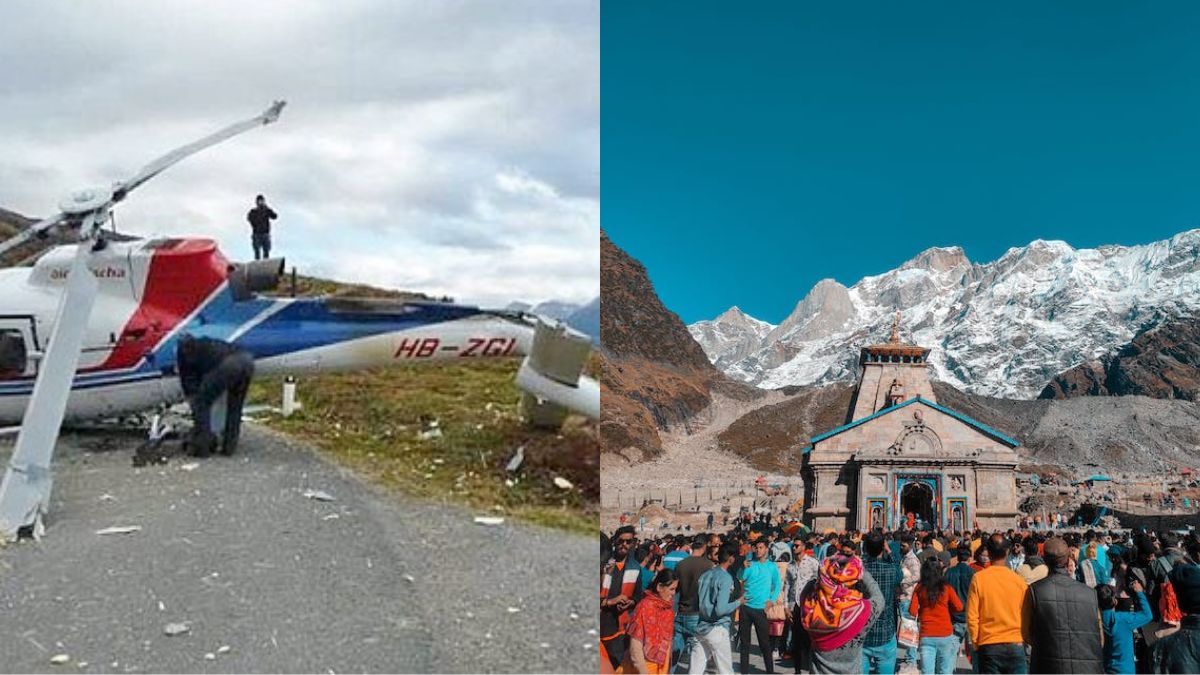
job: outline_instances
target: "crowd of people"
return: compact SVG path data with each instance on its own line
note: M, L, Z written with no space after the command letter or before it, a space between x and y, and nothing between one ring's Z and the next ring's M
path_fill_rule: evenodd
M640 540L635 526L622 526L610 537L601 535L601 673L749 673L753 639L768 674L785 664L798 673L892 673L919 668L921 673L952 673L963 658L976 673L1200 673L1200 535L1192 533L1010 530L1006 532L890 531L812 533L795 523L772 526L760 521L722 533L675 534Z

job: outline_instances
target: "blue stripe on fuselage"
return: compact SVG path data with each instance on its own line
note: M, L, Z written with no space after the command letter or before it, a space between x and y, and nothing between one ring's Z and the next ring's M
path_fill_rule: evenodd
M297 299L248 331L236 340L237 344L253 353L256 360L391 332L402 331L478 315L482 311L475 307L430 303L413 303L397 307L401 311L384 313L353 311L331 311L323 299Z
M278 310L240 336L235 342L252 353L257 360L389 332L407 330L482 314L477 307L432 303L412 303L398 306L399 311L390 313L339 311L330 311L323 298L306 298L290 300L263 298L235 301L231 289L225 288L210 300L205 307L174 335L161 343L134 368L118 371L100 371L78 374L72 385L73 390L92 388L148 379L174 372L177 341L183 334L227 340L243 327L273 310ZM0 396L30 395L35 381L32 376L0 382Z

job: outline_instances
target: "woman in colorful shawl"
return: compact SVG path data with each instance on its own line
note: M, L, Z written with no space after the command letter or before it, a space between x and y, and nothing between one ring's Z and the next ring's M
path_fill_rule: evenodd
M659 571L649 585L642 599L636 607L626 631L630 640L624 661L616 673L638 673L665 674L670 672L670 661L675 618L673 599L679 581L673 570L665 568Z
M876 582L864 568L860 558L842 552L826 558L822 563L817 580L802 599L800 621L811 638L813 673L859 673L862 665L862 649L867 630L883 611L882 603L883 595Z

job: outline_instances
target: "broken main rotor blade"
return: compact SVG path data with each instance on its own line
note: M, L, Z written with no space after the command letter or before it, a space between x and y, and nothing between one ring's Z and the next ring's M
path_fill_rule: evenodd
M24 416L9 465L0 486L0 540L15 539L21 528L29 526L37 527L40 517L48 508L52 484L50 465L80 356L83 337L100 285L88 266L92 251L93 242L81 242L73 259L47 351L40 361L32 395ZM89 214L84 221L85 228L92 228L95 215Z

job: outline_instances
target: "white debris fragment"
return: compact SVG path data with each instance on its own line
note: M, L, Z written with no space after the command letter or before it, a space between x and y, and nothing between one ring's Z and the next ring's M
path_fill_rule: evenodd
M597 629L589 629L587 632L588 635L595 636L598 634L596 630Z
M426 431L421 431L417 433L417 439L422 441L435 439L443 437L443 433L440 428L434 427Z
M515 472L520 468L525 458L524 454L525 446L521 445L517 449L508 463L505 470L510 473Z
M206 660L212 661L216 659L216 654L211 652L204 654L205 661Z
M506 487L507 487L511 488L515 486L515 482L511 479L506 479L505 482Z
M187 471L192 471L200 467L199 463L193 463L187 463L179 466L180 470Z
M231 647L228 645L221 645L217 650L217 654L225 654L231 652Z
M331 513L323 517L322 520L331 520L338 519L340 518L339 514L335 513Z
M89 662L85 661L80 661L76 663L76 667L81 668L86 668L89 664Z
M165 611L166 609L165 604L164 602L160 600L157 604L158 604L158 608L160 612Z
M309 489L302 492L303 496L307 498L326 502L333 501L336 499L332 495L322 490Z
M116 501L116 498L110 494L106 493L101 495L98 499L103 502L108 501Z
M404 580L408 582L409 583L415 583L415 578L410 574L407 574L403 575Z
M551 645L549 643L543 642L538 644L541 649L549 649Z
M594 645L590 643L585 643L582 647L586 650L590 650L594 648Z
M113 526L96 531L96 535L125 534L135 533L142 530L141 526L136 525L132 526Z
M518 607L509 606L511 607L507 607L507 612L511 614L513 614L521 612L521 609Z
M168 636L177 636L186 634L190 632L190 626L185 623L168 623L164 628L164 634Z
M55 665L60 665L65 664L69 662L70 658L68 654L57 654L50 659L50 662Z
M474 517L474 522L477 524L489 526L494 526L502 524L505 519L501 517L481 516Z
M560 477L554 477L554 484L559 488L563 490L570 490L574 487L572 483L568 480L564 478Z
M578 620L579 616L577 613L574 612L570 613L569 618L572 620Z

